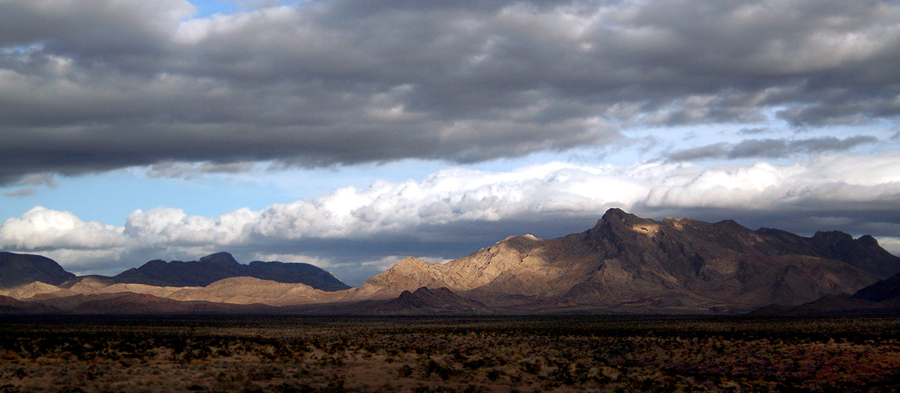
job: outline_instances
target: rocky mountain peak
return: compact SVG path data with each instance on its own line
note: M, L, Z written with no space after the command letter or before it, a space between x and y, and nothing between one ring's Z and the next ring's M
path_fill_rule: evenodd
M880 247L879 243L878 242L875 238L870 235L864 235L859 238L856 241L860 244L866 247L872 248L876 247Z
M204 263L213 264L221 266L238 266L240 265L230 253L226 252L220 252L212 254L200 258L199 263Z
M624 224L634 219L637 219L638 217L628 213L618 208L611 208L606 211L597 224L598 226L602 223L611 224Z
M426 261L416 258L410 256L403 259L398 262L393 266L389 269L398 272L410 272L417 271L422 269L426 269L430 263Z
M604 234L610 231L617 232L623 230L629 232L633 231L638 232L644 231L645 232L651 228L657 228L662 224L666 224L666 222L660 222L650 219L642 218L632 214L623 211L617 208L612 208L607 211L597 223L593 229L596 230L605 230ZM690 220L686 219L681 219L676 221L683 223Z
M490 250L498 252L502 252L505 250L509 250L519 252L537 247L546 242L545 240L536 237L530 234L515 236L510 236L490 247Z
M853 241L853 237L846 233L838 231L817 231L812 238L813 242L826 243L840 243Z

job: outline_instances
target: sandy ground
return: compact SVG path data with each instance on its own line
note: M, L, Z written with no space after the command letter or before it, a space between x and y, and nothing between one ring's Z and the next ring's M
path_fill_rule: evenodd
M667 392L900 391L900 320L892 317L824 319L735 319L713 320L685 318L620 319L605 317L511 318L321 318L108 318L97 320L74 318L0 319L0 392L530 392Z

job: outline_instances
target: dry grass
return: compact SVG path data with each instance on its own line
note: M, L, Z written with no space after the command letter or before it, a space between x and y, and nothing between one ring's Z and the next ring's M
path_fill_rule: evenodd
M220 392L581 392L669 392L896 391L900 388L900 320L892 317L823 319L745 319L572 317L426 318L150 317L50 317L0 319L0 392Z

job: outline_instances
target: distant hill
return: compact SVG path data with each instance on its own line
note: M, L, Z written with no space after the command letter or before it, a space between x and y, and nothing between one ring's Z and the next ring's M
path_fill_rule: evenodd
M462 297L445 288L430 289L425 286L412 291L404 291L397 298L372 307L368 312L375 314L425 314L485 312L489 310L482 302Z
M183 262L179 261L166 262L161 260L150 261L137 268L132 268L111 278L116 282L176 287L202 287L223 279L237 277L250 277L286 283L300 283L325 291L337 291L351 288L326 271L313 265L302 263L264 262L255 261L247 265L240 264L228 252L221 252L203 257L196 261Z
M5 314L11 314L15 315L20 314L52 314L62 312L57 308L39 303L20 301L10 297L4 296L0 296L0 315Z
M60 284L68 280L75 278L75 275L66 271L56 262L51 259L38 255L22 254L18 254L7 252L0 252L0 288L11 288L19 285L28 284L35 281L56 285Z

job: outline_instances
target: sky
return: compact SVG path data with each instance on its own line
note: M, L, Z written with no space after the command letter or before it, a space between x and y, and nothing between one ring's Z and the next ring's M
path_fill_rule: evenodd
M245 263L255 260L313 263L355 286L409 255L438 263L462 257L510 236L526 233L549 239L590 229L608 208L616 207L646 218L686 217L713 222L730 219L752 229L770 226L810 237L817 231L841 230L857 237L868 233L893 254L900 250L900 1L769 0L732 1L678 0L443 1L101 0L0 0L0 250L49 256L75 274L115 274L153 259L188 260L226 250Z

